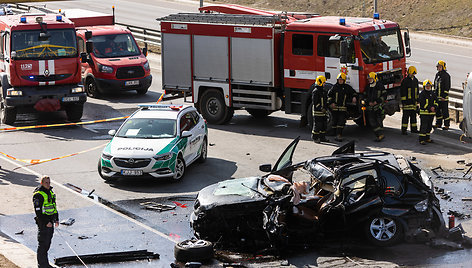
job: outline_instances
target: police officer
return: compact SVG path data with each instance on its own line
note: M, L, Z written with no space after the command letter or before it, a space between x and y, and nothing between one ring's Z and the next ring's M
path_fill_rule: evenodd
M51 267L48 261L48 250L49 250L54 231L53 224L57 228L59 223L58 218L58 213L56 205L56 197L50 185L50 178L47 176L41 176L41 185L36 188L33 195L33 202L36 216L35 220L38 227L38 238L37 259L39 268L47 268Z
M330 141L325 137L327 128L327 96L324 90L324 86L327 78L321 75L316 78L315 83L311 86L312 94L313 116L313 120L312 139L317 143Z
M437 98L435 92L432 91L432 82L429 80L425 80L423 83L423 89L419 95L420 120L420 126L419 143L424 145L428 142L432 142L430 135L435 114L436 114L437 102Z
M383 131L383 118L384 120L383 104L385 100L386 95L386 91L384 85L379 81L376 72L370 72L367 77L368 83L364 91L363 95L363 99L366 103L367 116L369 124L372 128L376 137L376 141L380 141L384 139Z
M446 64L443 60L439 60L436 65L437 71L434 82L435 93L438 99L438 106L436 112L436 123L434 127L439 128L442 126L442 122L444 119L444 125L443 129L448 131L450 124L449 112L448 108L449 92L451 86L450 77L446 70Z
M328 103L332 113L333 127L336 131L336 141L342 141L342 133L346 122L347 112L347 102L352 100L353 104L357 101L356 97L356 93L352 87L346 83L346 74L341 72L337 77L337 83L329 90L328 95Z
M410 121L410 128L412 133L418 133L417 124L416 112L418 100L419 92L418 79L414 76L417 74L417 70L414 66L410 66L407 71L407 76L402 80L400 90L402 106L403 113L402 116L402 124L401 128L402 132L402 135L407 135L408 124Z

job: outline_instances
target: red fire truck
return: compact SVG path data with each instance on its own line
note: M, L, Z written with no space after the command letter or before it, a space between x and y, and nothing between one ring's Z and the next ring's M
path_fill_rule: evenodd
M399 98L398 87L406 70L405 56L410 53L408 32L405 33L405 45L403 41L398 23L380 19L377 14L372 18L359 18L268 12L235 5L214 5L200 8L201 13L179 13L160 18L162 37L162 75L163 87L167 94L183 93L186 97L191 95L192 101L209 123L222 124L231 119L235 109L243 108L256 117L266 116L274 111L282 109L288 114L294 113L302 115L302 123L306 119L311 123L311 93L309 89L318 75L325 75L328 83L335 84L337 75L341 72L347 73L347 81L357 92L362 92L367 83L366 78L368 73L375 72L388 90L388 99L384 107L386 113L392 114L399 110ZM358 105L349 108L351 118L360 121L361 115Z
M81 60L86 58L86 54L79 56L74 23L60 14L40 14L28 13L22 14L0 16L0 52L1 114L1 123L10 124L15 122L17 113L35 111L48 112L60 110L65 110L69 121L78 121L82 118L83 108L86 97L83 86L79 84L81 80L81 72L80 68ZM92 42L87 45L89 52L93 47Z

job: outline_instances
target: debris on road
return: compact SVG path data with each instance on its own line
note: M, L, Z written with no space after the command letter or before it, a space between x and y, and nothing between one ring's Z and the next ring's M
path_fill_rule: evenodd
M444 172L443 168L439 165L440 166L431 169L432 172L436 175L438 175L437 170L439 170L443 172Z
M463 219L469 219L471 217L470 214L464 214L457 211L451 210L449 210L448 215L454 215L454 217L462 220Z
M23 235L24 234L24 230L22 230L20 231L15 233L15 235Z
M100 263L128 261L134 260L155 259L159 259L160 255L157 253L150 252L146 250L137 250L135 251L129 251L106 253L92 254L75 256L71 256L56 258L54 260L55 264L59 266L68 265L81 264L80 259L84 262L89 264L96 263Z
M92 238L84 235L81 236L79 236L78 239L82 240Z
M457 160L457 164L463 164L461 165L465 164L465 160Z
M63 220L59 223L61 224L69 226L73 224L75 221L75 219L73 218L69 218L64 220Z
M461 201L472 201L472 197L465 197L461 199L463 200Z
M209 143L209 146L215 146L215 143Z
M177 207L173 205L168 205L150 201L146 202L143 202L139 204L144 208L142 209L155 210L161 212L175 209Z
M430 242L429 241L429 246L431 246L433 248L439 249L458 250L462 250L463 248L463 246L459 243L440 238L441 239L435 239Z

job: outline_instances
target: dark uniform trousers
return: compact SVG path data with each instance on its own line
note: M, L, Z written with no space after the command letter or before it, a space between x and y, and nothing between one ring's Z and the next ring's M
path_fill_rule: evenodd
M425 114L421 114L420 117L420 129L419 140L420 142L425 141L429 141L430 139L430 132L432 131L432 127L434 118L434 114L430 115Z
M332 110L333 123L332 127L335 129L336 133L336 135L342 135L343 130L346 123L346 116L347 112L344 110Z
M50 247L54 231L54 227L38 226L38 240L37 257L38 267L41 268L48 268L50 267L48 259L48 251Z
M313 117L314 123L313 121L313 126L312 133L315 139L320 138L322 139L325 138L327 127L327 116L325 115L320 115L314 114Z
M368 122L372 129L373 129L374 133L377 137L381 136L383 131L383 121L384 117L383 110L380 106L375 106L371 108L370 107L366 110L367 114Z
M406 132L408 127L408 123L410 122L410 128L412 132L417 132L418 128L417 127L417 120L416 109L403 109L402 120L402 126L401 128L402 132Z
M442 123L443 119L444 120L444 124L447 128L448 127L450 126L450 122L448 106L448 101L438 101L438 108L436 112L436 127L441 127Z

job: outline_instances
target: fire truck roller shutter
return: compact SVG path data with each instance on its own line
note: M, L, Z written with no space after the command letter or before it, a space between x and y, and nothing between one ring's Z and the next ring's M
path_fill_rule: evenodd
M228 38L226 37L193 35L193 52L194 76L195 80L199 80L221 82L229 83L229 70L228 63L229 59L228 46Z
M191 48L190 35L178 34L162 33L162 60L163 80L162 82L164 89L169 88L187 89L188 91L191 87L191 56L190 52Z

